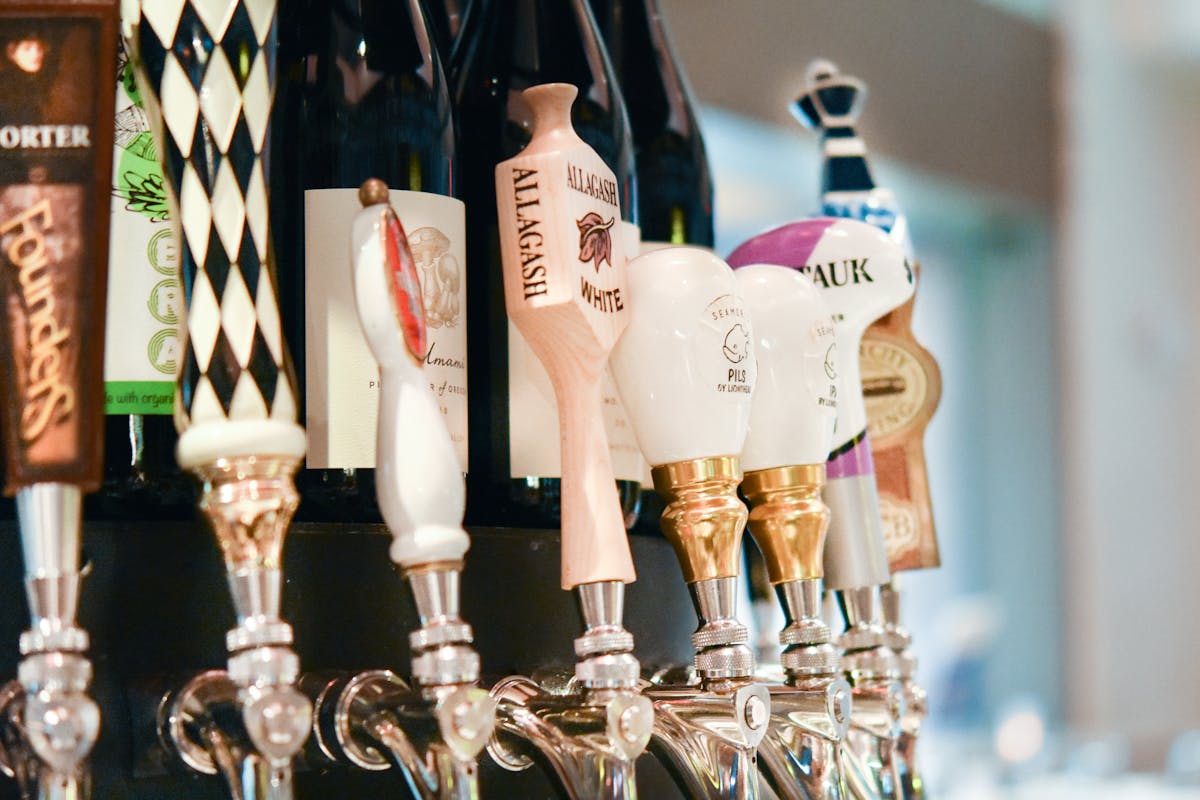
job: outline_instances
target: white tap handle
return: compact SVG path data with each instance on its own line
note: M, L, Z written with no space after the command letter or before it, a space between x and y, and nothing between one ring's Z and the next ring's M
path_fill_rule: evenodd
M359 318L365 337L381 371L381 385L377 440L376 489L381 512L394 537L390 557L402 567L462 559L469 546L469 539L461 524L465 503L465 487L461 469L439 407L421 368L426 350L426 332L423 302L415 265L399 218L387 203L387 187L380 181L368 181L359 193L365 208L355 216L352 228L353 283Z
M609 360L622 398L645 458L653 466L721 456L740 456L746 438L757 371L751 316L744 304L735 275L726 263L707 250L694 247L668 247L642 255L628 263L630 322Z
M841 360L837 351L834 320L829 305L815 284L799 271L778 265L750 264L736 271L738 285L747 307L753 317L758 374L750 418L750 428L742 454L742 467L747 472L795 465L823 464L831 451L837 413Z

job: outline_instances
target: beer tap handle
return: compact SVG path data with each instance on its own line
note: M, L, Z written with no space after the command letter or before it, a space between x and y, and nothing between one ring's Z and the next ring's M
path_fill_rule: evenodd
M53 55L61 68L42 70L39 81L57 71L90 102L59 110L58 129L82 133L69 154L46 143L0 153L0 329L0 388L6 493L16 497L30 624L20 637L17 679L0 693L0 714L5 721L4 739L21 739L20 752L7 753L11 767L20 761L21 792L30 793L35 779L39 798L88 797L90 781L86 761L100 734L100 709L88 693L93 671L88 657L89 635L76 620L82 583L82 497L99 486L102 478L104 414L103 355L105 324L114 82L96 66L114 64L118 6L111 1L75 5L47 4L37 11L14 3L0 7L0 40L29 39L45 52L56 47L53 31L70 32L62 41L93 41L95 51ZM37 90L10 76L13 92L27 106L11 112L27 123L45 123L40 94L59 90L54 80ZM52 127L29 124L28 131Z
M217 4L188 0L172 3L142 0L136 22L129 26L141 86L155 113L151 114L180 236L183 276L188 303L184 356L176 387L177 461L202 482L200 507L210 523L223 555L238 622L226 635L229 677L237 687L245 729L258 751L276 773L271 782L278 796L290 795L290 761L302 746L311 722L311 704L292 685L300 673L291 626L281 618L283 541L299 498L292 478L305 453L305 433L297 421L296 385L281 326L270 232L268 141L275 69L276 0L230 0Z
M701 248L673 247L647 253L629 263L631 321L613 353L612 369L640 446L651 466L655 487L668 503L662 517L663 533L672 544L700 617L700 627L693 635L696 668L702 679L752 676L755 668L746 628L736 619L736 579L740 571L742 534L748 512L736 495L742 475L739 457L746 437L757 371L751 317L742 300L734 274L725 262Z
M424 307L416 268L402 223L388 202L388 187L376 178L363 184L358 195L364 207L354 219L352 231L353 281L359 317L365 337L380 368L382 383L377 441L377 491L381 510L394 538L390 556L403 568L440 562L461 562L470 544L461 522L466 501L463 474L440 411L421 369L427 338Z
M562 487L562 588L605 582L633 582L635 575L615 486L601 410L601 378L608 355L627 322L626 256L619 227L621 217L615 177L598 155L577 136L570 124L570 107L578 91L568 84L548 84L529 88L523 93L533 112L534 136L524 152L496 167L496 182L507 313L546 369L555 391L561 419Z

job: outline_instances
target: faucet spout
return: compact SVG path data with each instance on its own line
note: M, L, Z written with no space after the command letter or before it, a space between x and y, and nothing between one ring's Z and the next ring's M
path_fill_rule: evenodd
M180 689L167 695L160 705L158 724L160 739L188 766L201 773L221 776L225 781L232 800L291 800L293 796L292 776L290 762L274 758L256 745L255 734L248 726L254 724L242 710L245 692L224 671L213 670L197 675ZM262 695L258 702L276 703L286 699Z
M374 771L396 768L414 796L426 800L474 800L479 796L477 758L493 732L496 702L483 690L471 685L415 689L388 670L372 670L349 677L304 676L299 683L314 700L315 710L313 738L321 754L330 761Z
M635 762L650 738L653 710L646 697L631 689L585 689L567 694L552 694L524 676L513 676L500 681L490 692L498 701L497 734L488 745L489 752L496 764L513 771L522 771L537 762L554 778L564 796L576 800L636 800Z
M844 800L848 797L860 797L849 791L849 781L841 763L851 716L851 688L845 680L830 675L800 681L792 678L787 685L771 685L771 717L769 730L759 748L764 778L780 800Z
M645 693L654 703L654 725L649 748L669 772L682 792L689 797L737 800L757 800L759 796L755 751L767 732L771 700L767 687L760 684L746 683L715 689L681 686L645 688Z

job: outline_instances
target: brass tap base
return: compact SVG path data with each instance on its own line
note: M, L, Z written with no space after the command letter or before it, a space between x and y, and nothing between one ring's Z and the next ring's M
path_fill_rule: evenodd
M686 582L736 577L740 570L742 532L747 520L747 510L737 496L737 488L743 477L738 456L719 456L673 463L654 467L652 473L655 490L668 502L660 520L663 533L674 547Z
M753 537L764 555L771 584L803 580L820 579L823 575L823 554L830 513L821 496L826 474L825 464L806 464L751 471L745 474L741 487L750 502L749 525Z

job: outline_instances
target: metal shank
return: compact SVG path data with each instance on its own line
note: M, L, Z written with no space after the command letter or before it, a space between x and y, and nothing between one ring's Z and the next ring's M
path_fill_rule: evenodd
M203 484L199 506L212 526L223 553L237 616L238 626L227 634L229 678L238 686L245 729L261 755L279 773L290 771L290 760L302 747L311 723L311 705L292 685L299 673L298 659L290 647L292 628L280 618L280 559L284 536L299 499L292 478L299 463L294 457L246 457L218 460L194 469ZM285 782L281 776L272 783L290 784L290 774Z

